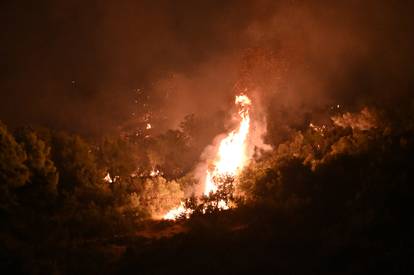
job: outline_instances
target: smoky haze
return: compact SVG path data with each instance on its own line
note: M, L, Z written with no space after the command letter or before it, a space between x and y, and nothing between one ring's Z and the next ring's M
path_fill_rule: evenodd
M410 103L407 99L413 87L413 32L412 5L407 1L338 1L254 1L126 1L118 2L106 1L29 1L24 2L12 1L1 4L1 30L0 119L12 126L27 124L40 125L77 132L91 136L117 132L127 125L133 128L141 111L137 105L137 90L144 94L150 108L158 117L160 128L176 127L186 114L206 116L228 109L235 93L246 92L262 103L263 110L267 114L270 128L283 132L283 127L300 127L326 106L339 104L349 109L357 109L368 104L389 107Z

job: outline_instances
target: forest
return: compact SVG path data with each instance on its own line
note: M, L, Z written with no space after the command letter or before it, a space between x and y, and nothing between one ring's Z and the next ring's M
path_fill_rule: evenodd
M0 274L59 275L84 274L353 274L414 274L414 2L377 0L356 1L294 0L124 0L76 0L66 1L45 0L41 1L0 1L0 191Z
M332 116L330 124L322 128L313 125L297 131L289 138L254 158L238 178L224 178L225 184L212 196L197 200L190 193L196 183L192 169L202 145L203 132L196 127L204 124L193 115L186 117L178 130L171 130L153 137L132 135L116 138L106 138L99 142L86 141L77 135L45 129L25 127L11 131L2 123L0 135L1 220L1 261L3 274L100 274L137 273L152 274L179 273L245 273L268 272L326 274L369 274L380 273L407 274L413 270L413 219L411 213L414 192L412 184L414 166L413 117L405 117L397 127L387 114L366 108L358 112ZM189 218L183 216L175 221L157 219L185 198L186 207L194 211ZM226 210L219 209L213 202L221 199L232 202L236 207ZM109 181L106 175L117 175ZM150 173L155 168L163 173Z

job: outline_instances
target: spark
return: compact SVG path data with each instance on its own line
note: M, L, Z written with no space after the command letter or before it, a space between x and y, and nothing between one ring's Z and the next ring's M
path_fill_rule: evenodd
M109 173L109 171L106 176L103 178L105 182L107 182L112 183L113 181Z

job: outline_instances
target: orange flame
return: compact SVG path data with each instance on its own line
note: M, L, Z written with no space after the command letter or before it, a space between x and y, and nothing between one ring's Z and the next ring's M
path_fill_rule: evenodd
M247 145L247 139L250 127L250 122L249 109L252 101L245 95L242 94L235 97L235 103L239 108L239 112L240 122L237 128L229 133L226 137L222 139L219 145L217 153L213 162L212 169L207 169L204 184L204 195L208 196L211 193L215 193L218 188L217 184L213 179L225 176L236 177L248 162ZM189 213L182 203L180 206L171 210L166 214L164 215L164 219L174 220L183 215L189 214ZM227 209L229 208L224 201L220 201L217 206L221 209Z
M249 131L250 125L249 109L251 102L247 96L243 95L236 96L235 102L240 108L239 113L241 120L238 128L229 133L220 143L217 155L214 164L214 169L211 171L207 171L206 174L204 194L207 195L211 192L215 193L218 187L213 179L216 177L225 176L236 176L245 165L248 159L247 152L247 146L246 142Z

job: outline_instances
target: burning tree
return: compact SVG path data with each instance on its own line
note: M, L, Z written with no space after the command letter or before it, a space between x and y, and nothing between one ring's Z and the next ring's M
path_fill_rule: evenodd
M239 123L238 127L221 140L211 166L207 169L204 180L204 196L201 200L201 210L203 213L217 209L229 209L228 203L232 196L234 189L234 180L248 162L247 141L250 128L250 120L249 111L251 104L251 100L245 95L242 94L235 97L235 103L239 109L238 111ZM166 219L174 219L190 212L183 202L180 206L169 211L164 217Z

